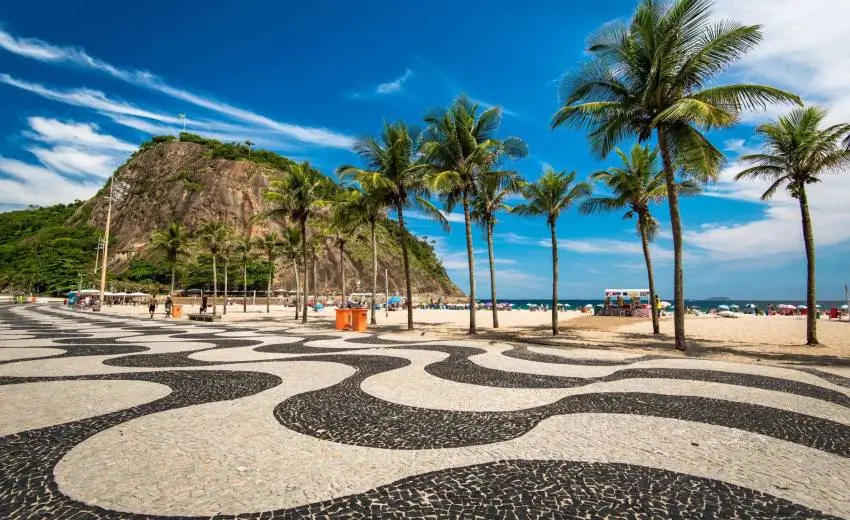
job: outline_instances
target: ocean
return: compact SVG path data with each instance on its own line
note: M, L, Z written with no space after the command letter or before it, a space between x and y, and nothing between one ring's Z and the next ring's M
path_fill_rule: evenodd
M737 305L743 309L747 305L752 303L762 310L766 310L769 304L776 306L780 304L785 304L797 306L807 304L802 300L686 300L686 306L696 308L707 311L720 305ZM526 309L530 304L537 305L545 304L551 306L551 299L498 299L499 303L512 303L514 309ZM578 309L588 304L594 305L603 303L604 299L561 299L558 303L570 305L571 309ZM843 301L831 300L817 300L823 311L832 307L840 307L847 303ZM478 300L484 303L491 301L485 297ZM672 299L661 299L672 303Z

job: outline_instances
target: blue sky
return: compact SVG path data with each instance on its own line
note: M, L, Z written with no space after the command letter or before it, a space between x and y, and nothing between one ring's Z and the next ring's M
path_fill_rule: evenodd
M348 147L359 136L378 132L384 120L403 119L416 125L427 110L447 105L462 92L483 104L504 107L503 134L520 136L529 144L530 156L514 165L526 179L537 179L546 163L559 170L576 170L581 178L612 163L593 158L581 133L565 129L549 130L549 119L557 107L557 78L582 60L584 39L603 23L630 15L635 2L621 0L576 6L568 2L540 1L532 7L504 1L489 2L486 11L479 2L303 2L209 3L173 2L164 10L133 2L14 2L0 10L0 209L68 201L90 196L137 145L151 135L180 131L179 112L187 115L187 130L226 140L249 140L297 159L309 159L326 173L355 159ZM714 296L760 299L803 299L805 284L799 212L792 200L782 197L766 205L757 199L763 186L730 182L740 166L735 159L760 145L752 137L753 125L787 109L778 106L765 113L746 115L740 127L710 136L730 157L719 182L682 204L686 241L686 298ZM793 90L809 101L828 105L836 119L850 120L850 51L843 40L842 20L850 19L850 4L843 0L716 1L716 16L765 25L765 43L725 76L727 81L761 81ZM618 215L583 217L570 210L559 222L562 298L597 298L605 287L646 286L642 255L633 225ZM551 253L544 221L505 216L497 227L497 279L501 298L546 297L550 291ZM818 248L818 287L822 299L843 298L850 238L850 210L845 201L850 189L850 172L813 187L811 195ZM449 272L461 288L468 288L462 222L452 213L454 230L447 235L427 220L410 219L414 232L433 238ZM671 294L671 242L664 232L653 249L660 295ZM485 245L476 231L479 294L489 296ZM666 206L655 209L662 223L667 221ZM807 31L797 26L805 18Z

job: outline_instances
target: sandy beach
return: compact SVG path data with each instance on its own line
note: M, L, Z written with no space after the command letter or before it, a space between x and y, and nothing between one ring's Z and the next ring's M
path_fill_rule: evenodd
M637 318L598 317L575 311L559 312L560 336L551 336L551 313L520 310L499 313L500 329L492 329L492 312L481 310L476 315L479 337L570 347L592 347L619 350L636 350L669 355L684 355L753 362L847 363L850 367L850 321L819 320L818 334L822 345L817 347L805 346L805 320L801 317L739 315L734 319L717 317L712 315L687 316L689 352L682 354L671 349L673 329L672 315L661 318L661 335L653 336L650 320ZM378 312L377 331L441 337L465 336L468 330L469 312L464 310L417 310L413 311L416 331L406 331L406 311ZM230 305L222 321L228 323L274 320L292 324L295 308L272 305L267 315L264 305L257 304L244 313L240 305ZM308 323L318 328L333 328L334 310L327 308L317 312L310 309ZM116 306L104 308L104 313L141 316L147 316L147 306ZM186 304L183 312L197 312L196 304ZM159 305L155 319L163 319L164 308ZM218 313L223 311L219 304Z

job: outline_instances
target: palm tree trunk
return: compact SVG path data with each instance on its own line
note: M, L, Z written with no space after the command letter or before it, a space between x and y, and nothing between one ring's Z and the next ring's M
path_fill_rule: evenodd
M472 232L469 205L468 191L464 190L462 197L465 225L465 229L468 259L468 264L470 287L470 292L469 301L470 309L469 334L477 334L476 317L475 276L474 255L472 237Z
M408 330L414 330L413 319L412 296L412 285L411 281L407 243L402 206L397 207L398 220L400 232L400 238L403 260L403 265L404 269L407 298Z
M315 295L314 306L318 301L318 296L319 294L317 280L317 266L318 254L319 253L315 252L312 258L311 269L311 285L314 289Z
M301 293L300 276L299 276L297 260L293 260L293 264L295 280L296 288L295 316L295 320L298 321L300 314L300 297Z
M217 315L217 275L216 256L214 253L212 258L213 262L213 315Z
M339 241L340 249L340 266L341 288L341 304L344 306L346 302L346 284L344 266L344 241Z
M490 274L491 296L492 304L493 326L494 329L500 328L499 327L497 305L494 259L493 230L493 226L492 222L487 222L487 238Z
M306 217L301 222L302 244L303 274L304 273L303 305L302 309L301 322L306 324L307 320L307 296L309 291L308 274L307 243L307 238Z
M553 278L552 297L552 325L553 335L558 335L558 291L559 275L558 254L558 250L556 234L556 225L554 221L550 225L552 245Z
M649 295L653 329L653 334L660 334L658 310L656 304L656 296L652 263L648 236L646 232L647 220L647 215L643 214L639 214L639 226L648 279Z
M274 267L274 261L271 257L269 260L269 267L267 280L266 311L268 313L270 313L270 294L272 283Z
M247 313L247 263L243 263L242 267L243 273L243 313Z
M657 130L660 151L662 155L669 206L674 250L674 316L675 348L679 350L686 350L685 337L685 311L683 269L682 228L678 197L675 181L675 171L668 146L665 140L663 131L660 126Z
M171 276L171 283L170 294L173 295L174 293L175 282L176 276L176 265L172 263Z
M372 277L371 312L371 319L370 321L372 325L377 325L375 304L377 289L377 278L378 274L376 240L376 224L375 220L371 220L371 237L372 259Z
M806 191L804 186L799 186L799 194L798 198L800 206L807 264L807 345L813 346L819 344L816 331L817 323L816 288L815 273L816 275L815 249L814 238Z
M227 315L227 305L228 283L229 259L225 261L224 282L224 292L223 315Z

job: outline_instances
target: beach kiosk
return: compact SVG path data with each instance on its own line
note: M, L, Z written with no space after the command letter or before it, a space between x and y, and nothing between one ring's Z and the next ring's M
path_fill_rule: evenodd
M599 315L608 316L633 317L651 317L651 309L648 289L605 289L605 297L603 306Z

